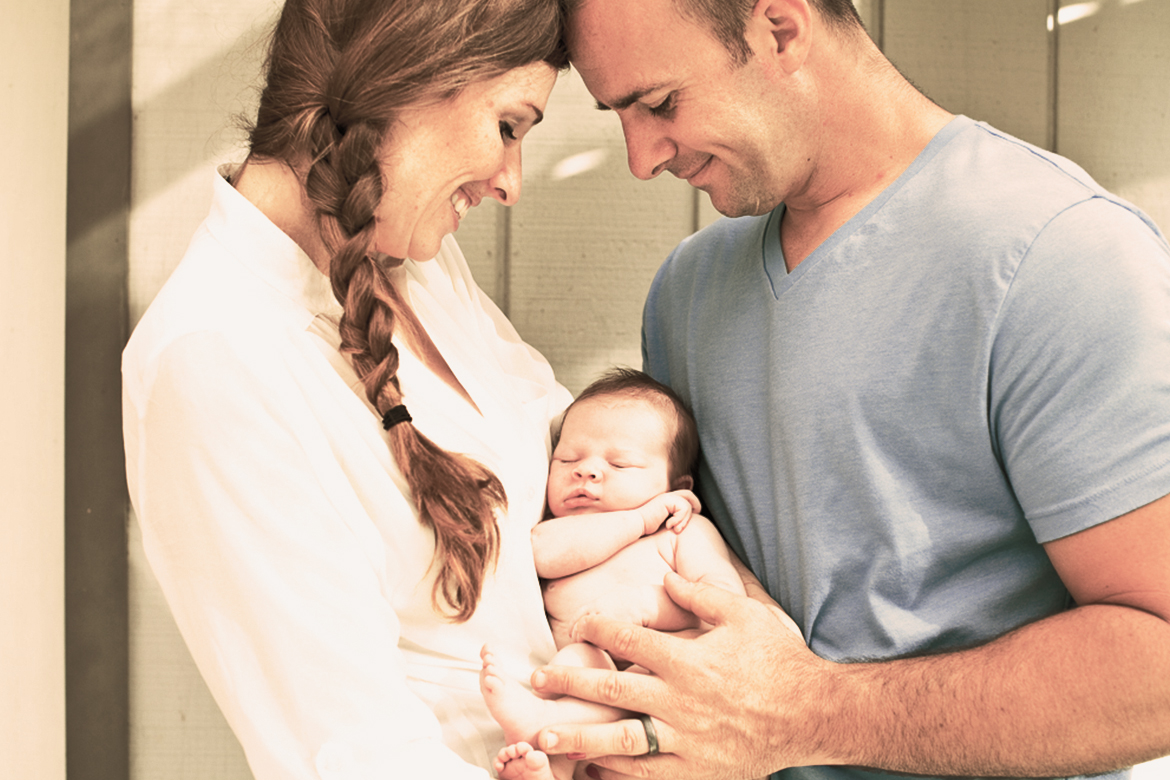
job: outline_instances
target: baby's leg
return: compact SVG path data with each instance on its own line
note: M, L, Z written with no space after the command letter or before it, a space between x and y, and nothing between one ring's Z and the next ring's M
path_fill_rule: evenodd
M550 765L548 756L542 752L533 748L527 742L520 742L502 748L493 764L500 780L559 780Z
M538 760L533 754L540 751L525 752L506 756L519 743L535 743L537 733L545 726L557 723L606 723L630 716L626 711L569 697L542 699L518 681L504 677L495 665L491 653L486 647L481 652L483 667L480 677L481 690L490 712L503 729L509 747L502 750L497 762L502 760L510 767L513 762L527 767ZM551 660L553 664L613 669L613 663L603 651L588 645L579 644L565 647ZM569 780L575 765L563 756L553 756L550 760L551 775L558 780ZM546 776L526 775L507 776L504 780L543 780Z
M481 690L492 714L504 730L506 739L510 743L525 741L532 742L541 728L554 723L606 723L630 716L623 710L569 697L542 699L518 681L504 677L496 667L490 651L485 647L481 654L484 663L481 675ZM560 650L549 664L611 669L615 668L608 656L598 648L582 643L576 643Z

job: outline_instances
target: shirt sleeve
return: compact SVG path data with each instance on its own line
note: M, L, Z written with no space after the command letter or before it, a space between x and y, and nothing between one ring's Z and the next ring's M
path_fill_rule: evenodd
M1170 253L1163 237L1132 212L1105 198L1093 198L1065 210L1045 227L1020 264L1003 305L991 358L990 413L995 443L1014 490L1040 542L1050 541L1125 514L1170 492Z
M402 587L382 541L349 483L339 455L333 452L310 387L298 382L279 351L249 350L217 333L197 333L175 340L151 366L150 376L126 381L127 467L148 557L192 655L243 748L257 779L437 777L484 780L487 771L467 764L442 743L438 718L410 691L398 645L399 622L392 606L394 588ZM385 498L400 505L404 527L418 528L406 498L396 493Z

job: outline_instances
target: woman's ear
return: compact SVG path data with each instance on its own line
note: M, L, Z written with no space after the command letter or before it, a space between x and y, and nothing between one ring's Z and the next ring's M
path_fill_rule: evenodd
M794 73L802 67L809 53L813 12L807 0L758 0L747 24L745 35L749 45L756 54L776 63L786 73Z
M676 479L672 487L673 490L680 490L684 489L689 490L693 489L694 481L690 475L685 475Z

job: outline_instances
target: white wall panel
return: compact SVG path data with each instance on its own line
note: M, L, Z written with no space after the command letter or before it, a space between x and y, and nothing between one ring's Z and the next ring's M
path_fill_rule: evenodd
M31 3L7 0L0 5L4 20L0 28L0 105L4 106L0 142L7 151L0 163L0 176L6 185L0 193L0 298L7 318L0 336L0 361L5 373L0 395L0 584L0 777L64 780L66 773L64 490L65 469L66 160L68 155L69 3L61 0Z
M954 0L884 0L883 40L886 54L902 73L945 109L981 120L1039 146L1047 146L1050 120L1049 100L1050 92L1048 28L1049 0L986 0L982 2L961 2Z
M136 322L183 254L191 236L206 215L211 196L212 172L218 162L241 161L243 136L236 119L253 111L260 64L264 54L263 37L280 4L274 0L148 0L134 3L134 57L133 86L134 122L133 211L131 221L131 324Z
M1057 150L1080 164L1104 186L1137 204L1153 217L1164 231L1170 230L1170 3L1165 0L1115 0L1089 3L1065 3L1061 13L1059 65L1057 88Z
M525 195L512 214L510 316L520 332L549 358L562 382L576 393L605 367L615 364L641 367L640 332L642 306L653 274L673 247L694 229L695 195L687 185L667 173L650 182L639 181L629 172L620 122L614 113L598 111L575 71L560 79L543 124L532 136L525 149L526 168Z

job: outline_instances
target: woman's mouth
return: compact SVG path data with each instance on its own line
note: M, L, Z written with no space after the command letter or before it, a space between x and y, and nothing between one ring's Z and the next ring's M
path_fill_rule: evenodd
M458 219L461 220L466 216L472 205L470 199L464 194L462 190L457 190L451 197L450 201Z

